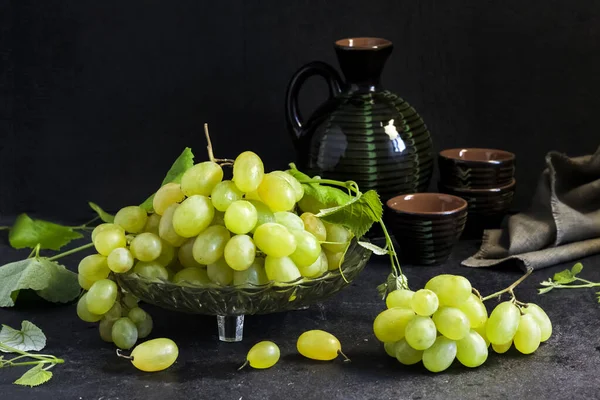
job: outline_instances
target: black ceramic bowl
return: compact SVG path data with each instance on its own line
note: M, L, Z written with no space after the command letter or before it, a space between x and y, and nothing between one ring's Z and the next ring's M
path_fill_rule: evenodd
M515 158L514 154L503 150L474 148L468 148L464 149L449 149L441 151L438 156L438 165L440 173L440 181L446 185L451 187L464 188L492 188L505 186L509 184L514 177L515 168L514 163Z
M393 197L386 202L387 208L387 221L398 244L400 259L404 262L421 265L431 265L443 263L450 255L454 245L462 233L467 219L467 202L460 197L439 193L416 193Z

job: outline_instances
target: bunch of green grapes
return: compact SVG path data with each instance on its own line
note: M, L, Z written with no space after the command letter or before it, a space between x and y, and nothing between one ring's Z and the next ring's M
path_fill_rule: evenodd
M93 230L92 239L97 253L83 259L79 266L79 278L82 288L88 291L80 300L79 315L85 321L100 321L101 338L113 342L122 349L130 349L138 339L150 333L152 322L150 316L137 306L137 300L132 296L122 294L114 280L114 275L135 273L147 279L168 281L184 285L263 285L270 281L285 282L316 278L339 268L352 237L351 232L342 226L328 223L308 212L300 213L297 204L304 196L304 188L293 176L283 171L264 172L263 162L255 153L247 151L239 155L233 165L233 180L225 180L221 165L211 161L198 163L184 173L180 183L167 183L155 193L153 200L153 213L148 213L140 206L127 206L116 213L114 223L101 224Z
M415 292L402 289L391 292L386 299L387 309L379 314L374 321L373 329L377 339L383 342L386 353L403 364L410 365L420 362L431 372L441 372L448 368L456 358L462 365L473 368L481 365L487 360L489 344L498 353L505 353L513 344L518 351L524 354L533 353L539 345L551 336L552 326L549 318L541 308L534 304L524 304L514 301L508 301L498 304L489 316L486 308L479 296L473 293L470 282L465 277L445 274L434 277L428 281L424 288Z

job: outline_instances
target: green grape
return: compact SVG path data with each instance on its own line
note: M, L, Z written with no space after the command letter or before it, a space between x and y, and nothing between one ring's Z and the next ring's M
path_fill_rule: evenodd
M145 372L155 372L164 370L171 366L175 362L178 357L179 352L176 344L172 340L164 338L160 338L147 341L135 347L131 354L131 363L138 369Z
M137 307L139 300L137 297L130 293L125 293L122 298L122 301L125 306L129 309Z
M486 332L487 320L483 325L477 328L473 328L484 340L486 344L486 347L489 347L490 343L488 339L487 338L487 334Z
M166 267L172 264L176 257L175 247L174 247L165 240L161 238L161 253L159 257L154 261L160 265Z
M115 321L113 325L111 335L113 343L119 348L127 350L134 346L138 339L138 332L136 327L134 323L127 317L123 317Z
M130 250L133 257L141 261L154 261L159 257L162 251L162 243L160 237L151 233L146 232L138 235L130 242Z
M209 196L216 185L222 181L223 177L223 171L220 165L211 161L206 161L197 164L186 170L181 179L181 189L184 194L189 197L196 195Z
M324 205L311 196L304 196L298 203L299 208L304 212L309 212L316 215L323 209L328 208ZM350 198L347 199L350 200Z
M391 292L387 295L386 300L386 304L387 308L392 308L396 307L401 308L407 308L411 309L411 302L414 292L410 290L404 289L399 289Z
M332 271L333 270L338 270L343 262L344 260L344 251L339 252L335 252L335 253L323 248L323 250L326 256L328 264L328 270Z
M208 276L207 270L197 267L188 267L190 268L185 268L176 273L173 279L173 282L179 284L186 282L193 285L204 285L212 283Z
M456 357L460 363L467 367L473 368L482 365L487 360L488 354L488 347L484 339L475 331L471 330L464 338L456 342Z
M266 256L265 261L265 269L267 277L270 281L281 282L292 282L302 277L298 269L292 260L288 257L281 257L279 258L271 256Z
M224 258L227 264L233 269L238 271L242 271L250 267L254 261L256 254L256 247L251 237L247 235L234 235L227 243L224 250Z
M78 282L81 288L85 290L89 290L89 289L93 284L95 281L84 276L85 275L78 274Z
M225 213L217 210L215 210L213 220L211 223L211 225L217 225L225 227L225 222L224 217Z
M404 337L409 345L414 349L419 350L425 350L432 346L436 339L437 333L436 327L431 318L423 316L416 316L407 323L404 333Z
M112 251L107 258L107 264L110 270L116 273L124 273L128 271L133 267L134 259L131 253L128 249L124 248L117 248Z
M252 151L245 151L238 156L234 162L233 169L233 180L238 189L243 192L251 192L257 189L263 180L264 174L264 166L260 157Z
M145 226L143 231L146 232L152 233L156 235L159 235L159 226L161 218L161 215L154 213L149 215Z
M422 358L424 367L431 372L437 373L446 370L452 363L456 357L457 351L457 346L456 342L443 336L439 336L430 347L424 350Z
M253 190L255 191L248 192L244 194L244 199L248 200L249 201L261 201L257 190Z
M209 197L198 195L193 195L182 202L178 208L174 211L172 222L174 230L179 236L188 238L196 236L209 226L214 216L214 208Z
M143 231L147 221L148 217L147 212L139 206L128 206L119 210L115 216L114 223L121 226L126 232L131 233L139 233Z
M373 330L378 340L382 342L396 342L404 338L406 329L411 320L415 318L415 314L411 309L395 308L391 308L383 311L375 318L373 325Z
M327 236L327 232L325 226L321 220L313 214L308 212L304 212L300 217L304 224L304 229L309 232L313 234L319 241L326 241Z
M156 214L162 215L169 206L173 204L182 202L186 198L181 188L180 184L172 182L171 183L167 183L160 188L158 190L155 194L153 200L153 208Z
M99 254L94 254L84 257L80 262L78 266L78 271L79 275L84 277L92 283L98 280L107 278L110 273L110 270L107 263L107 257L103 256ZM83 289L89 290L89 288L85 288Z
M275 222L283 225L291 231L295 230L299 230L304 231L304 223L302 219L297 215L291 212L287 211L274 212Z
M511 347L513 343L513 341L512 340L507 343L503 344L492 344L492 347L495 352L499 354L502 354L507 352Z
M519 326L520 312L516 305L509 301L505 301L497 305L490 315L486 325L486 335L489 341L493 344L504 344L510 342L513 338Z
M473 329L480 327L485 324L488 318L487 310L485 306L479 297L473 293L471 293L467 300L458 307L468 318L470 322L470 327Z
M293 230L290 232L294 235L296 243L296 250L289 256L298 267L306 267L312 265L319 257L321 253L321 247L317 239L309 232L302 230Z
M107 279L103 279L95 282L88 291L86 301L87 307L90 312L97 315L102 315L109 311L113 306L117 298L118 288L114 281Z
M396 351L395 347L397 342L385 342L384 345L384 349L387 355L393 358L396 358Z
M296 195L291 185L286 180L279 176L268 174L264 176L264 177L258 188L258 193L262 201L274 212L291 210L294 206L296 202Z
M91 237L93 242L98 233L107 230L115 229L122 232L124 234L125 234L125 230L120 226L113 223L104 223L95 227L93 231Z
M276 364L280 357L280 349L276 344L270 341L261 341L253 346L248 352L246 362L239 368L241 369L247 364L256 369L265 369L270 368Z
M202 265L206 265L214 263L223 256L225 247L230 238L230 233L224 226L217 225L209 227L197 236L194 242L192 250L193 257L195 261Z
M439 305L439 301L435 293L427 289L421 289L414 293L411 300L411 307L416 314L424 316L429 316L436 312Z
M222 286L230 285L233 281L233 275L234 271L226 262L223 257L214 263L207 265L207 272L208 276L212 282L216 283Z
M175 212L181 205L176 203L177 204L173 204L166 209L161 218L159 226L159 236L164 240L171 245L175 247L179 247L185 242L186 238L180 236L176 232L173 226L173 217Z
M258 200L251 199L246 201L250 202L254 206L257 212L257 221L255 226L251 232L254 233L257 228L265 223L269 223L276 222L275 219L274 213L270 210L268 206L263 203L262 201Z
M470 329L470 323L468 318L462 311L457 308L444 306L439 308L433 315L432 319L440 333L451 340L460 340L468 334Z
M148 336L151 332L153 325L153 321L150 315L142 309L137 307L130 310L127 316L135 325L138 332L138 338L142 339Z
M264 266L264 259L260 258L256 258L252 264L248 269L241 271L234 271L233 276L233 285L236 286L249 284L254 285L263 285L267 284L269 280L268 280Z
M532 315L538 324L540 328L541 334L541 342L544 342L548 340L552 334L552 324L548 316L541 307L533 303L529 303L522 310L524 314Z
M124 233L118 230L114 229L107 229L97 234L93 243L98 253L104 256L108 256L114 249L127 246L126 238Z
M87 304L87 293L84 293L82 297L79 300L77 304L77 314L80 319L86 322L96 322L102 319L102 315L95 314L89 311Z
M289 173L282 171L273 171L268 174L277 176L282 178L288 182L294 191L295 197L296 202L300 201L304 195L304 189L299 181Z
M517 331L514 336L513 342L516 349L523 354L530 354L536 351L540 344L541 334L541 330L534 316L530 314L521 315Z
M169 276L168 272L165 267L162 266L155 261L146 262L142 261L138 261L133 268L133 272L141 276L150 280L168 280Z
M197 267L202 267L206 264L202 264L196 261L193 255L193 249L195 244L196 238L189 238L178 250L178 258L179 262L182 266L186 268ZM209 227L202 233L198 236L202 235L212 227Z
M112 329L116 320L112 319L102 318L102 320L100 320L99 327L99 333L102 340L109 343L112 343Z
M434 291L439 299L440 305L455 307L459 306L468 299L472 291L471 283L465 278L461 276L442 274L431 279L426 283L425 288Z
M111 320L115 320L122 317L123 308L119 302L120 301L115 301L114 305L113 305L109 311L104 314L103 318L106 319Z
M269 256L276 257L283 257L288 256L296 250L296 240L293 234L289 232L285 226L277 223L265 223L257 228L254 233L254 241L257 247L264 253Z
M412 365L417 363L421 361L423 356L423 350L415 350L407 343L406 339L402 339L397 342L394 348L395 352L395 357L401 364L406 365Z
M327 242L333 242L331 243L323 243L322 246L327 250L333 253L344 252L348 245L348 243L351 239L351 232L344 227L340 225L328 223L324 222L327 234L326 237Z
M297 341L297 349L301 355L310 359L317 360L327 361L335 359L340 354L348 360L342 352L339 340L333 335L327 332L320 330L310 330L301 334Z
M241 200L243 196L243 192L239 190L233 182L229 180L225 180L218 183L214 188L211 193L211 200L213 205L216 210L220 211L225 212L232 202L236 201Z
M328 264L327 257L324 251L321 251L319 256L316 261L312 264L308 266L303 266L297 265L300 273L303 277L310 278L314 278L318 277L322 275L328 271Z
M234 233L239 235L248 233L254 229L258 220L257 210L250 202L243 200L239 200L230 204L225 213L224 219L226 228Z

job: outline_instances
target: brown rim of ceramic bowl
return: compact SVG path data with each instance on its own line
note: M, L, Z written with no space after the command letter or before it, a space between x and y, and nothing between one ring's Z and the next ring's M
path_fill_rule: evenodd
M335 41L335 46L339 48L350 50L377 50L392 46L392 42L386 39L373 37L357 37L353 38L346 38Z
M446 185L439 181L439 186L444 189L447 189L454 192L468 194L492 194L504 192L508 191L512 189L516 186L516 179L513 178L511 182L508 184L500 187L484 189L477 189L459 188Z
M481 148L456 148L443 150L439 154L440 157L454 161L465 162L470 163L491 164L497 165L511 161L514 161L515 157L513 153L504 150Z
M396 212L414 215L452 215L467 209L467 202L460 197L442 193L414 193L396 196L390 199L386 203L387 207L393 211Z

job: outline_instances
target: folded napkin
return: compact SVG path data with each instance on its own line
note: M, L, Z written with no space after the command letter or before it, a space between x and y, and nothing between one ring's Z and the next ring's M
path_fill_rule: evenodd
M482 246L476 254L461 263L469 267L486 267L508 262L516 262L523 270L537 269L582 258L600 252L600 148L593 155L571 158L556 152L550 152L546 157L547 167L542 174L529 210L506 218L501 229L485 230Z

